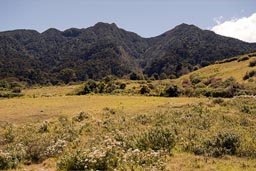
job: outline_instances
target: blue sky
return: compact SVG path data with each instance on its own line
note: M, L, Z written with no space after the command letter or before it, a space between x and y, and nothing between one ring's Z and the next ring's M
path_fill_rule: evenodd
M127 30L135 32L144 37L149 37L156 36L166 31L171 29L177 25L183 23L193 24L205 29L211 29L215 26L229 20L236 20L243 17L248 17L256 12L256 0L0 0L0 31L19 29L33 29L42 32L49 28L56 28L60 30L64 30L72 27L81 28L86 28L93 25L98 22L116 23L118 26Z

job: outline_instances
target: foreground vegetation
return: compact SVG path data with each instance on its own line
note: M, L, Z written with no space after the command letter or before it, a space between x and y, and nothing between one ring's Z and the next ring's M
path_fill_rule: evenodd
M44 161L54 169L61 170L176 170L255 170L256 145L255 128L256 98L215 99L199 98L195 99L185 98L133 97L121 100L124 96L93 96L81 97L94 100L93 105L102 110L89 110L63 115L55 115L46 120L42 119L31 121L28 125L24 117L24 122L1 122L0 139L0 168L3 169L35 167ZM42 97L43 98L34 98L12 99L21 102L31 99L36 100L43 100L50 105L52 98L56 101L57 97ZM140 110L130 110L140 106L138 104L128 109L130 104L135 98L142 99L136 102L141 103L146 106ZM100 102L111 100L116 99L121 106L112 102L101 106ZM80 96L67 96L72 99L74 106L76 102L75 98L82 100ZM150 102L157 104L148 109L144 100L148 100L150 107ZM86 109L94 107L89 104ZM185 165L183 160L187 161Z

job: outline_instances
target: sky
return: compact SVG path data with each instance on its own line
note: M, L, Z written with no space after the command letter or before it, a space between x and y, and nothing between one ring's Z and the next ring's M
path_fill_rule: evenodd
M237 38L249 42L256 42L256 0L0 0L0 31L20 29L33 29L42 32L50 28L56 28L63 31L69 28L86 28L94 25L98 22L115 23L121 28L134 32L143 37L153 37L161 34L169 30L182 23L193 24L203 29L207 29L212 30L219 34Z

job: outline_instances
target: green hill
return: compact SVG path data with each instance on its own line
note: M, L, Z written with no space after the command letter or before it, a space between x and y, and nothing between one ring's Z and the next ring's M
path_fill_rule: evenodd
M211 93L217 93L216 97L220 96L221 97L232 97L235 95L256 95L256 69L255 65L256 61L256 53L248 54L231 58L226 59L221 61L217 61L216 64L210 65L190 73L179 78L173 81L181 87L183 87L185 92L188 91L186 95L189 95L189 93L201 94L208 96L215 96Z
M19 30L0 32L0 79L7 79L25 83L29 85L39 84L43 85L50 84L54 84L82 81L92 79L98 80L108 75L114 75L118 77L129 77L129 74L134 73L141 75L143 74L149 77L154 77L157 79L175 78L185 74L193 70L194 66L205 66L213 63L217 60L221 60L233 56L244 54L256 50L256 44L243 42L236 39L220 36L210 31L204 30L192 25L182 24L163 34L152 38L143 38L136 34L122 29L115 24L99 23L86 29L79 29L73 28L63 31L51 28L42 33L32 30Z

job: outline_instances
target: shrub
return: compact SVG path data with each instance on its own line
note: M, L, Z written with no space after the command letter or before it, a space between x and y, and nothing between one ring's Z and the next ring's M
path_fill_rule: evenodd
M250 57L252 57L256 56L256 53L252 53L252 54L247 55Z
M171 97L178 97L180 93L180 90L179 90L177 85L173 85L169 86L166 90L165 89L164 96Z
M82 91L78 93L81 94L88 94L94 92L96 92L97 85L95 81L91 80L90 80L86 82Z
M242 61L249 60L251 58L248 56L242 56L236 60L239 62Z
M249 67L253 67L256 66L256 58L253 58L249 63Z
M14 169L16 168L18 164L18 160L11 155L10 153L4 152L0 150L0 169L3 170L10 169Z
M13 129L13 126L12 125L8 125L4 130L3 143L5 144L12 143L13 142L15 137Z
M21 88L20 87L16 87L12 89L12 92L15 93L21 93Z
M159 128L153 128L139 136L135 137L135 147L141 150L148 150L150 149L155 151L160 150L165 150L169 152L169 154L171 150L175 145L176 141L176 137L175 136L169 129Z
M228 132L220 132L219 134L214 137L213 138L212 140L205 142L206 152L209 155L215 157L220 157L227 154L230 155L235 155L240 145L240 138L235 134Z
M201 79L198 74L191 74L190 77L190 82L195 85L196 84L200 83L201 81Z
M121 83L119 88L121 89L125 89L126 88L126 84L125 83Z
M213 104L221 104L225 101L221 98L216 98L213 100Z
M151 117L144 114L140 114L135 117L135 121L143 125L145 125L151 122L152 121Z
M251 70L253 71L247 72L246 73L243 78L243 80L246 80L256 75L256 71L255 70Z
M77 122L80 122L84 120L89 118L89 114L88 114L84 112L80 112L77 116L73 117L72 121L73 120Z
M150 90L148 86L147 85L143 85L140 90L140 94L146 94L150 93Z
M231 62L239 59L237 58L239 57L231 57L233 58L224 59L220 61L217 61L214 63L219 64Z
M130 74L130 80L144 80L144 75L142 74L134 73L134 72Z

